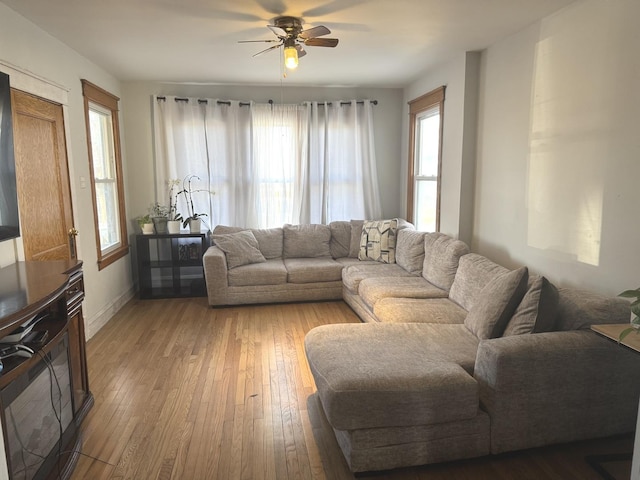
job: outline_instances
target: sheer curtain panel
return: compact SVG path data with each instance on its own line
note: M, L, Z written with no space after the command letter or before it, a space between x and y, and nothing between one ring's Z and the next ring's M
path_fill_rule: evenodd
M290 223L328 223L335 220L370 219L380 218L381 213L374 144L372 102L337 102L329 103L307 102L302 105L242 104L236 101L220 102L215 99L178 98L167 96L165 100L157 99L154 115L157 201L167 203L167 179L184 179L188 175L197 175L196 187L205 191L193 196L196 212L207 214L206 223L212 227L219 224L258 228L268 228ZM177 208L184 216L186 209L182 199ZM215 195L206 194L208 190L214 191Z

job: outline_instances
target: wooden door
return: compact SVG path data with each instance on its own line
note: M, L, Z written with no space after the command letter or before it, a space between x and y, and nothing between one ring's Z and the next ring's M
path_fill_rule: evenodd
M68 259L72 257L69 241L70 232L73 228L73 220L62 105L54 103L12 88L12 95L14 142L21 230L26 260L39 260Z

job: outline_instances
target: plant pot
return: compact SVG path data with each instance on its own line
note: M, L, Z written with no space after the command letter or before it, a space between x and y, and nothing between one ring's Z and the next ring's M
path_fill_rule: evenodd
M171 220L167 222L167 229L169 234L179 234L180 232L180 228L181 222L177 220Z
M201 233L201 219L197 218L199 219L192 219L189 221L189 225L190 233L197 233L197 234Z
M152 217L153 222L155 227L155 230L157 234L166 234L167 232L167 223L168 219L165 217Z
M146 235L154 234L154 224L152 223L146 223L141 225L142 233Z

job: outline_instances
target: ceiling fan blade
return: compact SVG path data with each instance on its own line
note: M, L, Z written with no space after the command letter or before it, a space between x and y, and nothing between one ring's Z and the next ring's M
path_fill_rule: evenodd
M272 14L277 15L283 15L286 10L286 6L282 0L256 0L255 4L256 3L260 5L264 10Z
M268 28L277 36L281 38L286 38L288 35L286 31L282 28L274 25L267 25Z
M299 58L305 56L306 54L306 52L302 46L303 45L297 44L295 46L297 53L298 51L298 56Z
M303 12L302 13L302 17L317 17L327 15L341 11L355 6L365 2L368 0L332 0L323 5L320 5L316 7Z
M272 50L280 47L281 45L279 44L277 45L275 45L261 51L253 55L252 57L255 57Z
M280 42L280 40L269 39L267 40L248 40L238 41L238 43L262 43L264 42L269 43L276 42Z
M298 36L303 39L309 39L314 38L332 33L327 27L323 26L317 26L312 28L304 30Z
M333 38L311 38L304 41L304 44L307 46L333 47L337 46L339 39Z

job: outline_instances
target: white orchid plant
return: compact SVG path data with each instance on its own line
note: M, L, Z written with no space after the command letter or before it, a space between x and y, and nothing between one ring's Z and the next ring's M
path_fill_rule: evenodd
M188 214L186 218L181 217L185 229L191 220L195 220L208 215L205 213L196 213L194 208L193 197L193 193L205 192L211 195L215 195L215 192L204 189L192 189L192 183L193 179L200 180L199 176L192 174L186 176L182 181L182 189L176 193L176 197L181 194L185 196L185 201L187 208L187 212ZM176 185L179 185L180 181L178 180L174 180L171 182L177 182Z

